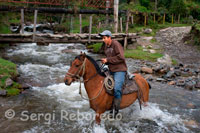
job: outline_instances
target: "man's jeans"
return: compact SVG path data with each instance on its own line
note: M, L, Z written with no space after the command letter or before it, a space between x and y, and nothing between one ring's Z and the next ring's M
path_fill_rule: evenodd
M126 72L122 71L120 72L110 72L112 76L113 75L115 83L114 88L114 97L118 99L121 98L122 94L122 89L125 79Z

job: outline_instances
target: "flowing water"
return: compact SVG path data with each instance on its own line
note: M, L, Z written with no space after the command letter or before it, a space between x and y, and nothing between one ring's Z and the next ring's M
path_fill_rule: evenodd
M69 68L70 61L82 51L97 59L101 57L99 55L88 53L84 46L80 44L51 44L48 46L38 46L33 43L31 44L23 44L7 49L4 56L18 64L18 70L21 76L21 79L25 81L32 88L24 91L21 95L5 98L0 97L0 116L1 114L0 123L0 132L3 133L19 132L28 133L38 133L42 132L49 133L83 132L100 133L109 133L113 132L117 133L121 132L136 133L142 132L143 133L181 133L200 132L200 92L197 91L193 92L184 90L184 89L157 83L152 83L152 88L150 91L150 100L147 107L143 107L140 111L138 101L129 107L120 111L121 117L116 120L111 120L107 118L102 121L101 125L94 124L95 113L90 107L88 101L81 98L79 94L79 83L74 83L70 86L67 86L62 82L65 74ZM84 90L84 87L82 84L83 93L86 98L87 95ZM131 62L127 62L131 68ZM64 53L63 51L68 51L68 53ZM13 118L13 111L15 112ZM186 124L190 122L191 124Z

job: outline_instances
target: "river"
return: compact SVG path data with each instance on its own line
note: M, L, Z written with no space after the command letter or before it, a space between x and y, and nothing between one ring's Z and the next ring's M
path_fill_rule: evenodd
M82 51L96 59L100 59L99 55L88 53L84 45L78 44L51 44L48 46L38 46L34 43L29 43L10 47L5 52L4 57L16 63L21 77L32 88L24 91L21 95L6 98L4 97L0 97L0 116L0 132L3 133L22 133L35 133L39 132L48 133L64 133L69 132L76 133L80 132L91 133L126 133L177 133L196 133L200 132L200 91L190 91L160 83L152 83L152 88L150 91L150 100L147 107L143 107L140 111L138 101L129 107L120 111L122 118L118 120L110 121L106 119L102 121L101 125L96 125L93 121L94 111L90 109L89 102L81 98L79 94L79 83L74 83L70 86L67 86L62 82L65 74L69 68L70 61ZM7 117L10 115L9 111L14 111L14 115L12 119ZM82 84L84 93L85 98L87 95ZM132 66L131 62L127 62L130 68ZM61 52L63 51L68 51L68 53Z

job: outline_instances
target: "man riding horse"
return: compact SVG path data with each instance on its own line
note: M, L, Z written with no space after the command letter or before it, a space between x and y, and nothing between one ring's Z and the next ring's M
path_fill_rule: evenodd
M103 41L105 44L103 48L103 50L106 56L106 58L102 58L101 60L103 64L107 64L109 68L110 72L110 73L113 77L115 82L114 89L114 99L112 107L111 113L114 113L114 117L116 116L120 108L121 99L122 95L122 88L125 80L126 70L127 72L127 67L124 55L124 51L122 46L118 41L114 40L111 38L112 36L111 32L107 30L106 30L99 34L102 37Z

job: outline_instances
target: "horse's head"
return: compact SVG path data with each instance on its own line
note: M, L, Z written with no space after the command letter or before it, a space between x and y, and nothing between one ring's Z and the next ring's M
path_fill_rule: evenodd
M64 83L67 85L69 85L74 81L78 79L80 79L80 77L83 77L85 72L86 55L85 53L84 53L82 53L74 59L71 63L71 64L70 68L66 74L64 79Z

